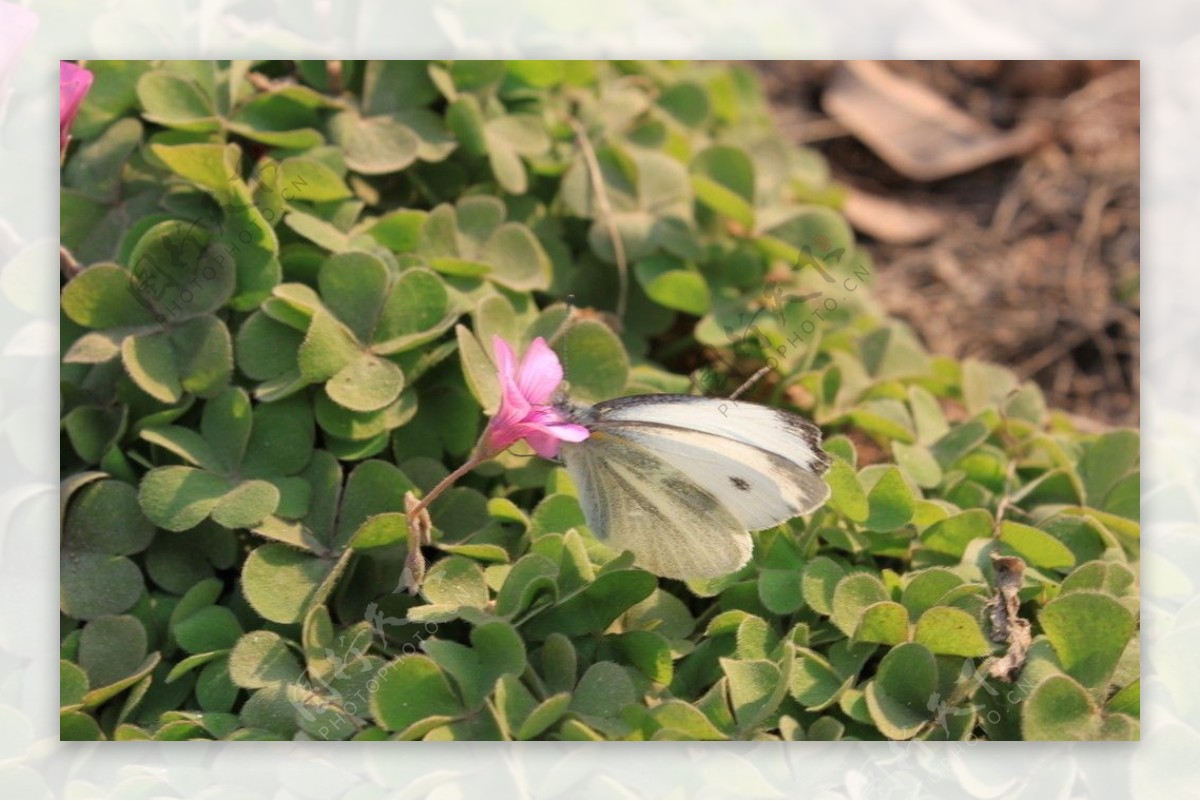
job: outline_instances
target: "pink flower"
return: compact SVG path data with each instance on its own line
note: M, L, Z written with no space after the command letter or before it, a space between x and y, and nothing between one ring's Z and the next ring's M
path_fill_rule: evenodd
M518 367L512 349L501 337L493 336L493 346L502 392L500 406L485 432L483 440L488 451L497 454L523 438L542 458L552 458L557 454L560 441L581 442L590 435L584 426L569 422L549 401L563 378L563 370L556 355L541 336L533 341Z
M93 83L93 73L70 62L61 60L60 65L60 152L65 153L69 138L69 131L83 101Z

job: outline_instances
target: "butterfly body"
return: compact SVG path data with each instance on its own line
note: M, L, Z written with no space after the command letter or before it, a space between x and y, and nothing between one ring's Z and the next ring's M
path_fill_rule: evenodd
M558 405L559 413L590 432L584 441L562 443L559 455L576 485L587 523L596 535L617 549L633 551L637 565L663 576L686 579L722 576L742 567L753 552L749 531L769 528L819 507L830 492L822 477L831 459L820 447L820 431L814 424L791 412L749 403L693 396L664 394L621 397L589 406Z

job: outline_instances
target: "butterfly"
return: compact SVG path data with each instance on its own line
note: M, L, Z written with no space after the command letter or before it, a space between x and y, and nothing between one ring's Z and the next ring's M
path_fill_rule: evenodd
M620 397L590 406L577 406L559 396L554 408L566 421L586 427L589 436L577 442L561 442L558 454L576 486L587 524L598 538L617 549L633 551L636 565L660 576L683 579L721 577L746 565L752 553L751 531L770 528L820 507L831 493L822 477L832 463L822 446L820 429L796 413L750 403L688 395L661 394Z

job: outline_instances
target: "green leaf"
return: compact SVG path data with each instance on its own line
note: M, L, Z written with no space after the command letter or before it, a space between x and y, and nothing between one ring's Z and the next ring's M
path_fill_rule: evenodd
M246 728L267 732L270 738L291 738L297 730L296 718L299 689L292 685L281 683L275 683L253 692L240 711L240 722Z
M1079 590L1062 595L1045 606L1038 614L1038 618L1058 657L1063 670L1086 687L1099 689L1111 676L1135 629L1136 622L1130 610L1107 594L1093 591Z
M211 315L189 319L180 324L169 334L177 365L180 385L183 390L204 398L211 398L224 390L230 381L233 369L233 348L229 332L224 323Z
M570 710L580 715L597 718L617 718L622 708L636 700L636 689L627 671L618 664L606 660L591 665L581 678L571 700Z
M892 446L897 466L907 474L919 486L926 489L937 487L941 483L943 476L942 469L927 447L920 445L909 445L899 441L893 441Z
M217 130L219 123L212 100L196 82L164 69L159 69L143 74L137 83L136 93L146 119L176 129L199 132Z
M1106 710L1111 713L1124 713L1136 718L1140 718L1140 680L1135 680L1110 698L1106 704Z
M173 683L194 670L203 666L214 660L227 655L230 650L226 648L218 650L194 654L182 659L171 668L166 677L166 683Z
M218 198L224 201L229 197L231 172L228 165L232 159L229 145L200 143L173 145L154 143L149 146L151 153L165 164L175 175L215 193Z
M250 436L252 424L252 411L249 398L243 389L232 388L205 404L200 429L203 444L210 447L211 455L194 462L211 469L232 471L241 465ZM180 429L189 433L194 433L187 429ZM218 466L213 466L215 460Z
M310 214L297 211L293 211L284 216L284 224L294 232L315 245L334 253L342 253L351 250L350 237L335 225Z
M629 360L624 347L614 333L601 323L593 320L582 320L571 325L557 341L551 344L563 363L565 379L570 384L572 397L584 402L596 402L619 395L628 381L629 369Z
M324 139L315 128L320 123L316 111L321 108L335 105L321 95L305 87L292 84L256 95L238 108L232 120L227 120L226 125L230 131L257 142L274 147L303 150L323 145Z
M184 531L197 525L212 512L232 486L228 480L212 473L185 466L166 466L151 470L143 479L139 489L139 501L145 514L159 526L171 531Z
M64 742L79 741L100 741L106 739L95 719L86 713L75 711L60 716L60 730L59 739Z
M907 641L909 635L908 624L909 620L908 611L904 606L892 601L884 601L873 604L865 609L860 623L854 637L856 641L896 645Z
M283 638L271 631L252 631L240 637L229 656L229 675L235 685L247 689L257 689L277 683L295 683L304 675L299 663Z
M485 122L479 101L474 95L461 95L448 104L446 111L446 123L466 152L475 157L485 156L488 147L484 128Z
M377 515L390 512L399 512L405 509L404 495L409 491L415 489L414 485L402 471L393 464L379 460L369 460L355 467L348 479L338 515L336 537L331 544L340 547L349 542L362 525Z
M94 482L83 488L72 498L63 531L63 544L65 548L117 555L128 555L140 552L149 546L155 534L154 524L146 518L138 504L136 489L124 482L106 479Z
M367 62L363 79L363 108L372 113L387 113L414 107L423 107L438 99L439 94L429 77L427 63L418 61L375 60Z
M1132 430L1118 430L1104 434L1089 445L1078 465L1078 472L1084 484L1088 505L1102 509L1107 495L1122 477L1136 468L1140 457L1139 451L1140 441L1138 433Z
M147 654L147 634L141 622L134 617L127 615L99 617L84 626L79 644L79 666L86 672L90 686L94 688L104 688L137 673Z
M501 392L496 367L489 355L491 348L485 346L464 326L458 325L455 329L463 375L472 394L487 414L494 414L499 406Z
M936 701L937 685L937 666L933 654L923 646L915 643L906 643L891 649L880 662L875 678L868 683L865 690L866 703L873 723L888 738L898 740L911 739L931 718L930 704Z
M914 506L913 496L899 469L893 467L886 470L876 483L867 496L869 511L864 527L873 531L892 531L905 525L912 517Z
M865 573L853 573L839 580L834 591L832 601L831 620L845 635L853 637L866 610L871 605L890 600L888 594L881 581L873 575Z
M913 637L914 641L923 645L936 654L970 657L990 655L992 648L986 639L976 618L964 610L947 606L936 606L925 611L917 621Z
M494 282L507 288L519 291L545 290L550 286L551 264L549 258L535 236L525 225L514 223L504 223L494 230L483 245L481 252L482 260L493 268L487 277Z
M135 604L145 588L141 570L128 558L92 552L64 550L60 558L60 608L63 613L82 620L90 620L127 611Z
M457 684L465 707L472 710L480 709L502 675L518 676L525 670L526 662L524 643L516 630L508 622L494 621L475 627L470 634L471 648L450 640L432 639L424 641L422 647Z
M235 289L237 267L232 256L222 251L210 232L199 226L197 220L169 219L156 224L145 231L133 246L128 259L131 281L138 301L148 307L158 321L175 323L217 311L229 300Z
M972 509L950 517L933 524L920 535L924 547L933 552L957 559L962 557L967 547L973 540L991 537L993 522L992 515L985 509Z
M838 674L825 658L816 652L801 648L797 649L796 662L791 676L790 693L796 701L809 710L820 710L835 702L840 696L848 682Z
M222 606L209 606L181 620L172 627L172 633L175 639L182 648L192 654L204 653L232 648L242 633L242 627L232 611Z
M343 149L346 164L350 169L365 175L377 175L398 172L409 166L417 158L420 141L413 130L390 115L363 117L354 112L347 111L335 114L329 123L329 130L332 141Z
M86 140L99 134L112 123L136 108L138 101L136 90L137 83L141 76L152 69L152 62L144 61L88 59L87 68L95 76L92 86L80 108L72 128L73 135Z
M963 584L962 578L947 568L934 567L925 570L909 573L900 601L914 618L919 618L924 612L932 607L951 590Z
M402 273L396 280L387 297L378 322L374 329L372 351L381 354L391 354L409 350L433 339L449 328L457 314L451 303L445 282L435 273L423 268L412 268Z
M796 570L784 570L765 568L760 571L758 582L759 598L767 609L776 614L789 614L799 609L804 603L804 595L800 572Z
M409 253L416 250L419 242L420 231L428 215L425 211L414 209L400 209L388 213L377 219L365 232L386 248L396 253Z
M693 189L699 202L736 221L748 229L754 228L754 205L755 179L753 163L745 151L732 146L718 145L704 150L691 163Z
M360 412L369 412L382 409L395 401L404 387L404 376L401 370L395 363L370 353L361 353L328 380L326 390L333 401L353 411Z
M829 557L818 556L807 563L803 569L801 581L805 600L813 610L823 615L829 615L833 613L836 587L846 575L846 571Z
M1070 677L1061 675L1051 675L1034 687L1022 706L1021 731L1025 740L1046 741L1085 740L1095 739L1101 724L1100 712L1095 702L1085 689Z
M159 331L127 337L122 344L122 361L126 370L137 385L154 399L167 404L173 404L179 401L183 393L177 366L168 335Z
M832 464L824 479L831 489L830 506L853 522L862 523L867 520L870 508L867 496L853 467L848 463L840 459L834 459Z
M1001 406L1008 395L1017 388L1018 382L1012 371L998 365L973 359L965 359L962 365L962 384L963 398L969 414L973 415L978 414L988 408Z
M1004 521L1001 523L999 540L1029 564L1040 569L1053 569L1064 570L1075 566L1075 555L1057 538L1036 528L1011 521Z
M550 611L543 613L525 625L529 636L544 637L555 631L570 636L591 632L596 633L604 631L622 614L650 595L657 584L653 575L640 570L617 570L596 576L596 580L564 599ZM505 587L496 600L498 614Z
M360 342L369 341L384 302L391 276L388 269L380 259L368 253L353 251L333 255L322 264L318 274L318 285L321 299L330 312L348 327Z
M89 687L87 675L81 668L66 660L60 660L60 707L70 707L82 704Z
M299 622L311 607L320 603L332 587L332 582L344 567L346 558L339 559L315 557L278 543L269 543L254 550L245 561L242 570L242 583L246 598L255 611L268 620L281 623Z
M297 200L315 202L334 201L350 197L352 193L339 175L323 163L313 158L287 158L280 162L277 169L278 173L274 189L282 195L285 201Z
M238 688L231 680L229 674L229 664L227 659L218 659L204 666L201 670L196 682L195 691L197 701L206 712L229 712L237 702Z
M657 255L652 255L635 263L635 275L649 299L662 306L698 316L706 314L710 310L711 298L708 286L703 275L698 271L684 268L669 258Z
M671 682L673 674L671 647L666 638L655 632L634 630L616 635L615 642L622 653L628 658L629 662L654 682L665 685Z
M533 708L525 718L515 733L518 740L530 740L540 735L556 723L566 714L571 702L571 694L563 692L549 697Z
M126 326L148 325L154 323L154 313L139 302L137 290L129 277L129 273L113 264L96 264L74 277L63 290L61 304L64 313L73 321L88 328L105 329Z
M482 569L473 560L454 556L437 561L429 571L422 585L421 591L425 598L431 603L454 607L469 607L484 608L490 598Z
M436 727L463 714L464 710L444 674L433 659L422 655L409 655L390 663L380 673L377 687L370 695L370 711L376 722L390 731L401 733L404 739L416 739Z
M943 470L949 470L965 455L983 443L989 435L989 428L980 419L974 419L956 426L933 443L930 447L931 452Z
M408 537L408 528L406 515L399 512L390 512L373 516L357 529L349 543L350 547L360 551L389 546L401 542L406 542Z
M323 309L317 309L313 314L306 336L298 351L298 363L302 376L310 382L323 382L332 378L363 355L361 347L350 331L331 314Z

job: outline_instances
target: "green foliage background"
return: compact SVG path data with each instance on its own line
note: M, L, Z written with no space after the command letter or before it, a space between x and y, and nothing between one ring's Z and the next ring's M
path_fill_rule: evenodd
M1085 436L1002 366L933 355L869 298L875 267L838 210L842 196L820 155L789 145L770 127L754 76L740 68L696 63L480 62L89 62L97 80L76 125L62 180L62 244L83 266L62 289L62 738L67 739L753 739L1132 739L1138 737L1138 434L1132 430ZM825 429L832 500L808 519L756 534L753 562L722 580L682 584L639 571L588 533L568 477L556 464L510 452L478 469L432 506L431 570L418 597L402 593L405 491L425 491L465 459L499 397L488 344L495 333L520 346L545 335L563 358L572 395L586 402L634 392L726 392L761 364L775 368L753 399L798 408ZM986 672L1006 646L993 642L985 606L994 593L991 555L1019 556L1028 566L1019 599L1036 637L1016 683L1003 683ZM628 261L627 308L622 309L614 230Z

